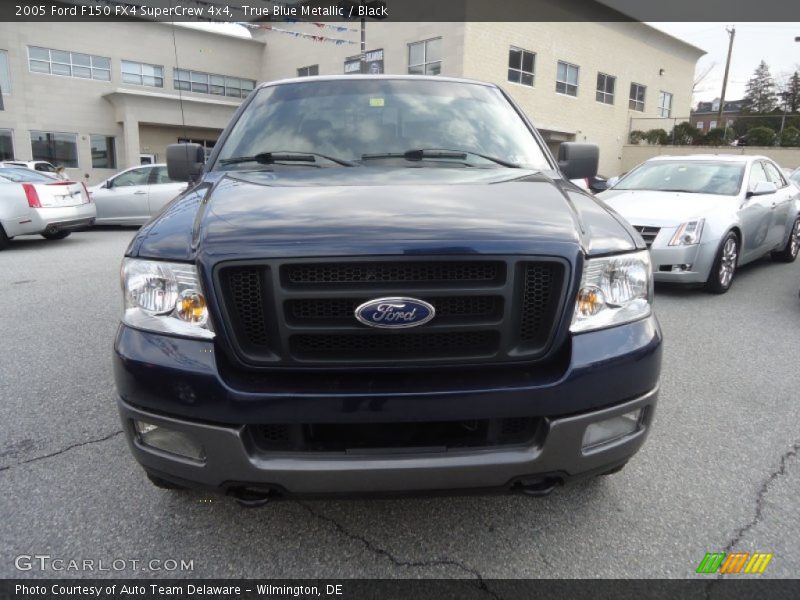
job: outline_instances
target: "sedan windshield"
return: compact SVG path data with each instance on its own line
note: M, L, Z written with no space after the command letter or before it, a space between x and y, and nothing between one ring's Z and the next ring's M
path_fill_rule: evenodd
M724 195L737 195L741 188L744 172L744 164L715 161L659 161L642 164L623 178L612 188L616 190L642 190Z
M389 164L404 166L500 167L551 168L535 138L514 108L496 88L477 84L419 79L352 79L320 80L284 84L261 88L238 120L222 148L215 164L214 169L244 169L273 168L278 164L291 168L353 166L366 167Z

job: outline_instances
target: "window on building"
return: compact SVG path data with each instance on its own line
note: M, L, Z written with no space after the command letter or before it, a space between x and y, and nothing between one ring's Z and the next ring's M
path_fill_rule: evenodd
M645 102L646 86L631 82L629 100L629 109L643 112L645 109Z
M512 46L509 51L508 70L508 81L528 86L533 86L535 78L535 53Z
M728 119L726 122L726 126L728 127L732 127L734 123L734 120L732 119Z
M565 95L577 96L578 86L579 67L575 65L558 60L557 67L556 92Z
M115 146L115 138L110 136L91 134L90 139L92 162L92 168L117 169Z
M0 50L0 91L5 94L11 94L11 83L8 59L8 54L6 50Z
M110 81L111 59L107 57L29 46L28 51L30 72L49 74L104 81Z
M704 121L697 121L695 126L697 129L702 131L704 128Z
M163 66L122 60L121 64L122 82L145 86L162 88L164 83Z
M182 69L173 69L174 88L180 90L239 98L245 97L255 88L255 81L236 77L226 76Z
M9 129L0 129L0 160L14 160L13 139L13 132Z
M671 117L672 102L673 96L671 93L660 91L659 94L659 100L657 112L659 117L667 118Z
M614 104L614 98L616 77L602 73L598 73L597 78L596 100L599 102L612 105Z
M713 129L717 127L717 121L715 120L713 120L709 122L709 129ZM665 115L668 116L670 115Z
M302 67L297 69L297 76L300 77L315 76L319 75L319 65L309 65L311 66Z
M42 131L31 131L32 158L35 160L47 161L57 166L62 166L70 168L78 168L77 134L71 133L44 132Z
M438 38L409 44L408 63L408 73L422 75L438 75L441 73L442 53L442 38Z

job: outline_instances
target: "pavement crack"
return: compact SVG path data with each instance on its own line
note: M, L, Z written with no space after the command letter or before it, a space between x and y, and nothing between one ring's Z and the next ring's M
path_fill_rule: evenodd
M800 442L795 442L790 449L785 452L781 457L777 468L773 470L760 486L756 499L755 513L751 521L739 528L723 550L728 553L735 548L749 531L761 521L763 516L764 500L770 486L777 478L785 475L787 468L787 461L791 458L796 458L800 449Z
M0 467L0 472L24 465L55 457L70 451L74 449L107 441L123 433L122 429L102 437L72 444L54 452L24 460L13 464Z
M795 442L780 458L777 468L773 469L760 486L756 498L754 516L748 523L739 528L724 548L724 553L729 553L743 540L745 535L762 520L765 497L772 483L779 477L786 475L787 467L787 462L792 458L796 458L800 450L800 442ZM705 590L705 596L706 600L710 600L712 590L720 581L724 579L724 574L718 572L716 577L707 583Z
M489 588L484 577L477 569L470 567L459 561L446 558L414 561L402 560L386 549L379 546L362 536L350 531L335 519L315 510L311 506L304 502L297 501L296 503L318 519L331 525L342 535L352 540L360 543L372 553L386 558L396 566L408 568L424 568L442 566L450 566L455 567L474 577L480 590L485 592L497 600L503 600L495 591Z

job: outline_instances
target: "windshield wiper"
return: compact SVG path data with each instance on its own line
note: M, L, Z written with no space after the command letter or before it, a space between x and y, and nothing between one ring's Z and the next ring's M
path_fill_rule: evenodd
M420 161L427 158L436 159L450 159L466 161L468 155L477 156L484 159L509 168L521 168L520 165L495 157L468 150L434 149L413 149L401 153L363 154L361 160L367 160L389 158L403 158L409 161Z
M224 165L254 162L261 164L273 164L277 162L301 162L316 163L316 157L324 159L346 167L354 167L359 165L351 161L313 152L287 151L277 151L275 152L263 152L250 156L242 156L229 158L219 160L220 164Z

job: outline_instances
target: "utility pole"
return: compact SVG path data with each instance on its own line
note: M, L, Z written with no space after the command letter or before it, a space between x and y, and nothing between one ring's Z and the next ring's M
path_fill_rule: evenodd
M720 101L717 124L718 127L723 127L722 123L726 91L730 65L733 45L735 34L735 27L731 25L730 29L726 27L726 31L729 36L729 46L727 56ZM727 133L727 124L724 125L725 130Z

